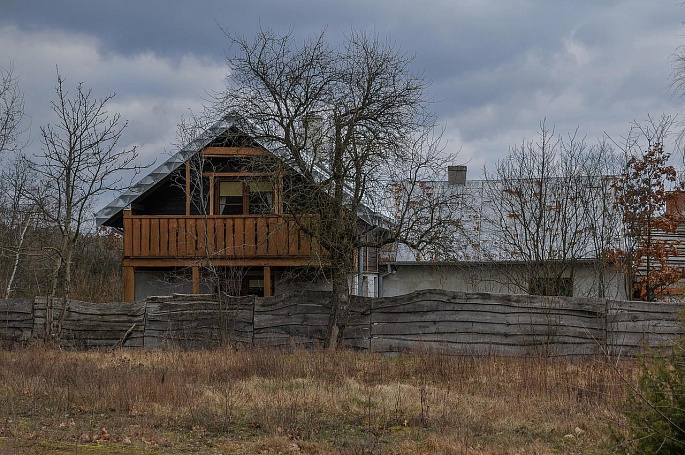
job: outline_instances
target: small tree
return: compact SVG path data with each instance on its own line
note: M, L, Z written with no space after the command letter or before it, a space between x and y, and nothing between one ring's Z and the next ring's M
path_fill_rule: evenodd
M99 99L92 96L91 91L78 84L75 95L71 98L64 86L64 79L57 73L56 100L51 103L57 122L41 128L42 151L27 160L28 167L37 177L38 183L37 188L27 195L31 200L44 220L59 232L60 244L52 250L54 260L46 319L46 336L59 336L67 302L70 296L73 258L75 247L83 231L87 229L92 207L97 197L106 191L121 191L121 172L128 171L135 173L141 169L134 162L137 157L136 148L120 149L117 144L128 122L121 123L119 114L110 115L107 111L107 105L114 95ZM52 327L53 315L53 301L55 297L63 298L63 305L57 328Z
M669 259L678 255L677 246L680 242L668 235L675 232L683 217L679 209L667 210L667 201L683 189L682 184L677 182L677 174L675 168L667 163L671 154L665 151L664 141L673 122L670 117L664 116L658 121L649 118L647 124L634 126L626 142L625 151L628 156L626 167L616 183L616 203L622 212L625 244L613 252L616 257L624 262L631 287L630 293L634 299L652 301L670 292L670 286L685 277L685 268L670 264ZM639 139L646 139L646 148L641 151Z

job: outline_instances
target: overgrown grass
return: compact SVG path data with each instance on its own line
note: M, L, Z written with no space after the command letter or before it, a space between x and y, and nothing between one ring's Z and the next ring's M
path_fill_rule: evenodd
M627 391L613 366L597 359L569 361L556 359L449 356L436 353L417 353L391 358L344 351L332 352L254 350L67 352L44 346L33 346L25 350L0 351L0 453L85 453L98 446L98 453L349 454L487 454L610 453L615 450L610 429L620 427L623 418L620 410ZM622 363L623 376L630 376L634 366Z

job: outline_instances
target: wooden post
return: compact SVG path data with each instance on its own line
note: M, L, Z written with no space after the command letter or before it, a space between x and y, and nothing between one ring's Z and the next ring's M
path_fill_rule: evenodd
M192 269L192 293L195 294L200 294L200 268L197 266L193 266Z
M214 198L214 182L215 178L213 173L209 174L209 186L210 184L209 193L209 215L215 215L214 208L214 203L215 205Z
M272 295L272 287L271 270L269 266L265 266L264 269L263 273L264 277L264 296L267 297L271 297Z
M123 269L124 291L124 302L133 303L135 300L135 267L131 266L124 266Z
M190 216L191 206L191 174L190 163L187 161L185 164L185 171L186 183L185 187L186 199L186 216Z
M123 246L123 257L131 257L133 253L133 232L131 214L132 216L131 208L123 210L123 227L124 231Z

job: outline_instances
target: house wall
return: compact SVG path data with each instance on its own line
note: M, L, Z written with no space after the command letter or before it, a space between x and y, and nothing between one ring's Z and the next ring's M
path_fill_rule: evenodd
M193 294L192 277L189 268L182 269L135 269L135 301L139 301L151 296L167 296L175 294ZM305 273L289 272L282 270L275 270L272 275L274 286L274 295L289 292L331 291L331 283L323 277ZM203 279L200 283L200 293L207 294L214 292Z
M185 199L186 197L184 188L181 187L179 182L175 182L172 178L161 184L153 191L141 198L136 202L137 209L136 213L142 213L148 215L185 215L186 209Z
M332 289L331 282L322 276L318 276L314 274L300 273L294 275L286 271L282 270L274 272L274 295L278 295L290 292L330 291Z
M175 294L192 294L192 279L189 271L185 270L176 270L172 269L166 270L135 269L135 301L139 301L151 296L167 296ZM208 288L201 291L202 293L209 292Z
M418 290L433 289L468 292L481 292L511 294L527 293L527 282L520 286L515 277L524 275L525 270L522 265L504 265L496 263L480 263L476 265L416 263L412 264L391 264L392 273L383 274L380 286L381 297L389 297L407 294ZM573 295L577 297L597 297L599 293L599 280L595 268L590 265L578 265L573 271ZM605 298L616 299L626 299L626 293L622 275L610 270L604 280Z

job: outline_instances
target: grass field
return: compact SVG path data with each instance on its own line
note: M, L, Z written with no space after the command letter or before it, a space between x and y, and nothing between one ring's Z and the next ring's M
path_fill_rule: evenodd
M632 363L611 364L599 359L575 360L456 356L433 353L414 353L391 358L345 351L333 352L249 350L151 351L73 352L37 345L30 348L0 351L0 454L142 454L146 453L255 454L606 454L619 449L612 433L622 434L624 423L620 408L628 389L621 377L630 377L635 368Z

